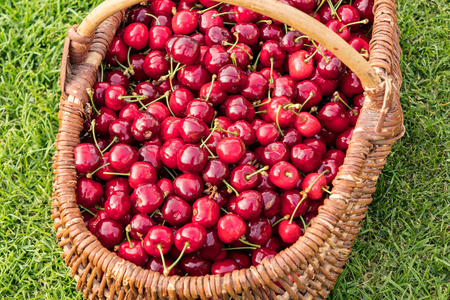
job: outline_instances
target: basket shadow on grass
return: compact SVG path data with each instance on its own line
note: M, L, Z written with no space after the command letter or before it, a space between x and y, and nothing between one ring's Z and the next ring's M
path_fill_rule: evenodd
M431 1L414 1L400 0L399 5L399 18L402 35L403 60L402 65L404 80L401 98L404 110L407 132L404 138L395 144L379 182L377 191L349 260L329 299L450 299L450 194L449 189L450 175L450 127L449 123L450 101L450 5L445 0ZM0 65L2 69L0 79L0 299L82 299L81 294L75 290L75 281L70 278L61 258L52 227L50 208L53 145L58 126L59 66L64 36L69 25L79 23L89 10L102 1L97 0L93 3L48 0L44 1L8 1L0 5Z

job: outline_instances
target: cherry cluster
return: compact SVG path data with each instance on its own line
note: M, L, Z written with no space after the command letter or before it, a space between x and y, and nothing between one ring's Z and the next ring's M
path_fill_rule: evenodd
M265 258L271 258L297 240L317 214L344 159L353 130L363 103L363 89L359 80L339 59L317 42L277 21L244 8L207 0L155 0L129 9L126 20L113 39L101 69L101 81L88 91L91 101L81 143L75 148L74 156L78 177L76 193L85 224L104 246L137 265L168 275L188 275L223 274L258 264ZM279 0L311 15L335 32L367 59L369 52L369 37L373 21L372 0L339 1Z

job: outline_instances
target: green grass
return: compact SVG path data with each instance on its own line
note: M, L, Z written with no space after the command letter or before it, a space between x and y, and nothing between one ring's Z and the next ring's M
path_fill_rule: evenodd
M330 298L335 299L450 299L450 293L450 121L450 5L447 0L400 0L398 8L403 50L402 65L404 80L401 98L405 116L406 134L394 147L379 182L377 191L349 260ZM68 275L68 270L63 264L52 228L50 208L53 145L58 126L59 78L59 65L65 33L71 24L79 23L86 14L98 1L88 4L84 1L51 0L33 1L14 1L2 0L0 4L0 239L0 299L81 299L81 295L75 289L75 283Z

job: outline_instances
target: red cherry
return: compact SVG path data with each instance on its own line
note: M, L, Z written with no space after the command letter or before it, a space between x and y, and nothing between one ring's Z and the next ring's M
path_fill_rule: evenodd
M124 42L122 38L115 36L112 40L108 49L106 53L105 60L106 58L107 62L113 65L118 65L118 63L123 64L125 64L127 59L128 47Z
M260 126L256 132L256 136L261 145L266 146L275 141L279 139L280 135L280 133L278 129L275 125L271 123L267 123Z
M185 117L181 123L180 130L180 134L184 141L188 143L197 143L207 136L209 131L208 127L205 122L195 117Z
M227 164L222 161L218 159L210 159L206 164L202 172L202 176L203 180L205 183L209 183L214 186L218 186L223 183L222 182L222 181L227 179L229 175L229 170Z
M302 138L300 132L296 129L294 128L290 128L286 130L283 130L284 136L280 139L280 143L281 142L287 146L289 148L291 148L296 145L301 143L302 142Z
M231 31L233 39L235 39L236 38L235 33L237 33L239 42L251 46L257 44L259 39L260 34L260 30L259 29L255 24L246 22L241 22L243 23L239 23L232 27Z
M124 89L128 89L130 83L128 78L124 73L123 71L119 70L114 70L109 72L108 72L105 77L105 81L109 83L111 85L119 85L123 87Z
M306 175L302 183L302 188L306 193L307 191L308 198L312 200L317 200L321 198L324 192L322 189L326 187L327 181L326 179L322 174L318 173L311 173L307 175Z
M259 184L260 180L260 175L255 167L251 165L247 164L243 164L236 167L230 172L230 180L229 178L230 183L237 192L241 192L247 190L251 190L255 188Z
M150 228L147 234L144 239L143 244L145 251L150 255L154 257L160 257L161 253L165 254L169 251L172 246L174 241L174 237L172 231L168 227L164 226L155 226Z
M158 81L162 75L163 76L167 74L170 68L170 63L166 60L165 55L162 51L155 50L148 53L145 58L143 64L143 70L147 76Z
M339 83L339 86L341 90L347 98L351 98L353 96L357 94L360 94L364 92L364 90L360 80L359 79L356 74L352 72L348 72L347 74L342 77Z
M189 102L193 101L194 100L194 96L191 91L185 88L179 88L174 90L169 99L169 105L175 115L176 116L181 118L186 116L186 108Z
M191 144L187 144L182 146L179 151L177 155L177 163L178 169L184 173L200 173L206 165L208 158L207 153L203 149L196 145Z
M318 119L309 113L307 112L301 112L296 118L294 125L297 130L299 131L302 136L307 137L312 137L319 133L321 129L321 125Z
M138 266L143 267L146 263L148 259L148 255L145 251L140 240L129 240L131 241L126 241L121 244L118 251L118 256L133 263Z
M162 193L160 188L155 184L143 184L136 188L131 196L131 200L136 203L137 209L142 213L152 214L164 201L164 197Z
M200 32L204 34L206 33L207 29L208 29L214 26L223 27L223 19L219 16L214 16L220 12L214 9L210 9L199 16L199 22L198 27ZM214 5L218 4L215 1Z
M147 104L154 101L155 100L160 97L160 93L159 88L148 82L141 82L135 87L134 92L138 95L145 95L146 97L147 98L140 101L144 104Z
M338 134L336 141L336 148L340 150L345 151L348 149L350 141L351 140L354 129L354 127L349 127L344 131Z
M322 156L320 152L309 146L303 144L299 144L291 148L291 154L290 156L292 164L301 171L305 173L316 171L320 165L320 163Z
M115 220L119 221L127 215L131 207L131 202L129 197L126 193L118 191L110 195L105 203L105 210L110 217Z
M112 85L106 89L105 92L105 105L109 108L115 111L120 111L126 104L125 100L121 97L126 96L126 91L124 87L120 85Z
M140 185L148 183L156 183L157 178L157 174L155 169L152 165L152 164L145 162L136 162L131 166L130 173L128 180L130 185L133 189L135 189Z
M199 251L200 256L205 259L209 259L208 260L212 259L221 253L222 249L224 246L222 242L220 241L216 230L212 228L208 228L210 229L206 229L207 233L207 235L206 240L204 245Z
M274 142L264 147L262 152L260 156L260 160L262 163L271 167L276 164L283 161L288 161L289 159L289 150L285 144L281 142Z
M236 270L239 270L239 266L237 262L235 260L231 259L222 259L224 260L219 260L214 262L211 267L211 274L214 275L218 275L222 276L226 274L226 273L230 273Z
M97 222L95 234L98 239L102 245L106 248L111 249L116 245L122 241L124 237L124 230L123 225L119 222L115 220L111 219L104 219Z
M210 47L215 46L221 46L225 44L230 43L232 39L231 36L230 32L226 28L219 26L213 26L209 28L208 28L205 33L205 44ZM229 63L231 63L231 60L229 56L228 59Z
M277 123L281 128L285 128L290 126L295 119L295 113L287 107L292 104L290 100L284 96L272 98L267 107L267 114L269 115L273 122Z
M227 258L228 258L232 259L238 263L239 267L239 269L246 269L250 267L251 265L251 261L248 255L244 253L237 251L230 251L228 254Z
M130 145L124 144L117 144L112 147L109 153L109 158L110 164L117 172L121 173L125 173L129 172L131 167L138 159L138 154L135 148L131 147Z
M314 106L318 105L322 99L322 91L320 86L314 82L309 80L305 80L300 82L296 84L295 102L301 104L303 110L307 110Z
M201 225L194 223L190 223L185 225L176 231L174 243L177 249L181 251L185 248L185 253L191 253L198 250L203 247L204 243L205 243L207 234L205 229Z
M278 214L280 210L281 205L281 201L278 195L275 191L268 189L261 192L261 193L263 200L263 209L261 214L262 216L267 218L271 218Z
M239 216L234 214L228 214L219 219L217 226L217 232L220 240L225 243L230 243L239 239L245 234L246 230L246 224L243 219Z
M222 45L212 45L206 52L204 58L204 64L207 70L213 74L217 74L218 73L220 69L226 65L231 64L231 60L230 55L224 48Z
M179 36L176 35L170 38L166 44L166 52L176 61L182 64L189 65L196 63L199 57L200 53L200 46L198 42L192 38L188 36Z
M221 88L219 83L216 81L212 82L214 83L207 83L202 86L199 93L199 97L207 101L213 105L214 106L218 105L224 102L225 101L227 97L227 93ZM212 89L211 87L212 84Z
M269 259L274 258L277 254L278 253L268 248L263 247L253 251L252 256L252 262L253 266L257 266L257 265L261 264L264 259Z
M172 181L166 178L162 178L156 183L160 188L163 193L164 197L165 198L166 198L175 194L175 193Z
M300 226L295 223L290 221L291 220L283 220L280 224L278 230L278 232L283 242L290 244L296 242L298 239L302 234L302 232Z
M264 98L267 94L268 86L269 83L267 79L260 73L256 72L252 72L248 77L247 85L244 88L241 92L241 95L247 99L251 101L259 100Z
M124 33L123 38L124 43L130 47L131 47L138 50L142 50L147 45L148 41L148 29L144 24L137 22L135 23L129 24L125 29Z
M132 135L131 130L132 121L131 121L127 119L122 119L118 118L120 119L115 120L110 124L109 129L109 133L111 138L115 138L117 139L119 143L132 144L136 141L135 140Z
M192 210L190 205L184 200L177 196L170 196L165 200L164 204L161 209L162 215L166 221L170 224L174 226L181 226L186 224L190 221L192 214Z
M270 222L267 218L261 217L257 217L256 219L250 220L247 224L246 239L251 243L263 246L263 245L267 243L270 238L272 231L272 226Z
M84 177L82 177L77 180L76 195L77 203L82 206L88 208L94 207L98 203L99 203L102 198L103 194L103 188L101 184L91 179Z
M173 34L170 28L166 26L156 25L158 26L153 26L149 31L149 43L148 45L150 49L155 50L163 50L165 49L165 45L170 38L171 38Z
M288 60L289 68L289 74L295 81L303 80L309 77L312 73L314 68L313 66L313 62L311 59L307 60L310 56L308 52L304 50L299 50L299 51L292 53Z
M231 93L236 93L242 90L246 87L247 83L247 76L241 69L234 65L230 64L223 67L218 71L217 75L217 79L219 83L221 88L225 91Z
M131 229L129 233L132 239L139 240L145 237L150 229L151 228L157 225L155 221L145 214L141 213L137 214L131 219L130 224Z
M200 198L203 192L203 182L200 176L190 173L186 173L179 176L173 181L175 193L176 195L189 202L193 202L197 199Z
M208 102L198 99L192 101L187 105L186 110L186 115L196 117L202 120L207 124L210 124L214 117L214 110L211 105Z
M172 21L172 29L175 34L182 34L187 35L193 33L196 28L198 24L198 19L196 13L188 10L182 10L184 11L179 11L173 16Z
M341 165L340 163L333 159L329 158L326 158L322 160L321 165L318 170L318 173L323 173L324 171L328 171L328 173L323 175L327 181L327 185L331 185L338 172Z
M180 70L177 74L177 78L180 83L194 90L198 90L205 84L211 80L211 75L208 71L203 65L199 64L193 64L185 67Z
M238 162L245 154L245 145L241 139L236 137L229 137L221 140L217 145L216 149L219 159L226 163L230 164Z
M211 261L203 258L199 255L196 253L192 253L182 258L180 262L180 265L183 270L191 276L203 276L209 274L211 266Z
M310 201L307 197L303 200L303 198L299 191L293 190L289 190L284 192L280 195L281 203L281 207L280 211L282 216L291 216L292 219L294 219L305 213L308 209ZM297 210L295 212L296 206L298 206Z
M345 110L343 105L339 103L331 102L325 105L319 112L317 116L318 119L322 124L324 128L330 131L337 133L341 132L348 128L349 124L349 117Z
M166 166L172 169L177 169L178 165L177 162L177 158L178 152L182 147L185 143L182 139L176 138L168 140L161 146L161 147L159 151L162 163Z
M290 189L294 188L299 178L298 172L296 168L288 162L282 161L274 165L270 170L269 177L270 181L279 187L283 189Z
M236 207L235 212L241 217L246 220L250 220L254 219L259 216L262 210L263 203L261 194L257 191L252 190L248 190L241 193L238 197L236 201Z
M101 165L102 161L102 157L99 150L97 149L95 145L88 143L83 143L76 146L74 150L74 163L76 168L78 172L83 173L89 173L94 171Z
M122 108L118 115L120 119L126 119L131 121L132 122L136 116L137 116L140 111L138 105L135 103L128 103Z
M212 200L206 197L202 197L194 202L192 209L193 210L192 219L192 223L197 223L201 225L205 228L209 228L214 226L217 222L220 216L220 208L218 204Z
M130 194L132 191L131 187L130 187L127 179L122 177L118 177L110 179L106 182L104 192L104 197L108 197L112 194L117 191L121 191L127 193L125 194Z

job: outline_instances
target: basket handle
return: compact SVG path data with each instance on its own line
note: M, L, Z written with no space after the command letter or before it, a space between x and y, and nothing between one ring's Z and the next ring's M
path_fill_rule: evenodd
M274 0L220 0L219 2L240 6L254 11L280 21L296 29L322 44L325 48L333 53L359 77L364 87L370 88L374 88L380 84L381 80L377 73L363 57L345 41L317 20L303 12L290 6ZM106 0L89 13L80 25L77 32L82 36L91 36L100 23L113 14L143 1L141 0Z

